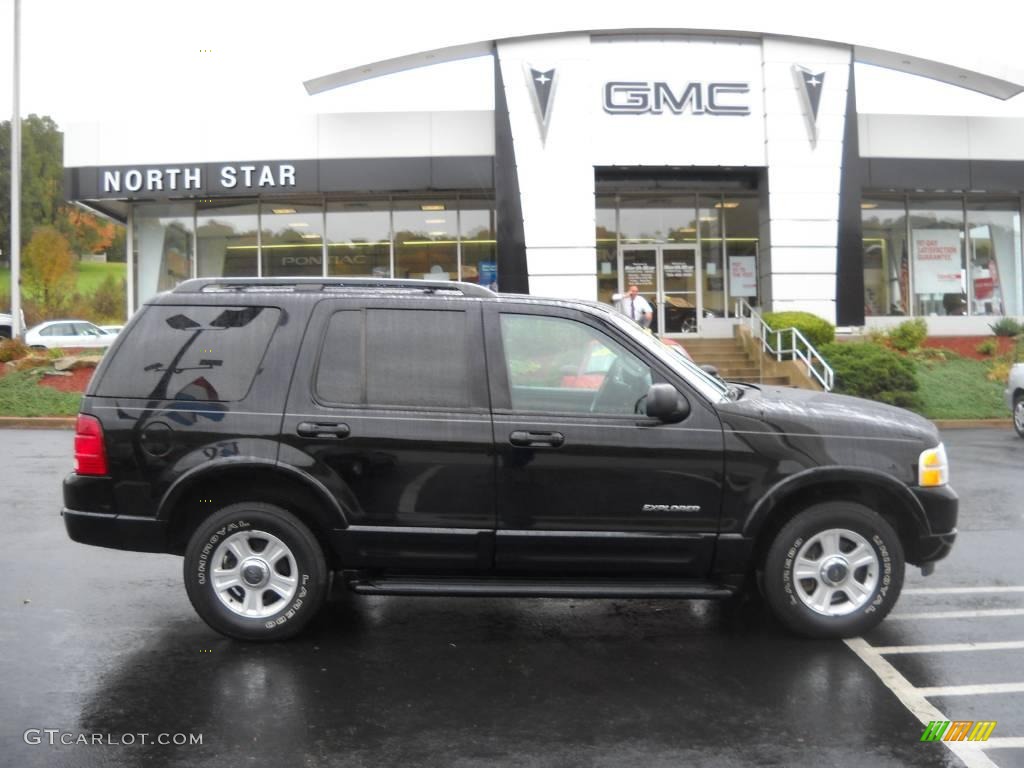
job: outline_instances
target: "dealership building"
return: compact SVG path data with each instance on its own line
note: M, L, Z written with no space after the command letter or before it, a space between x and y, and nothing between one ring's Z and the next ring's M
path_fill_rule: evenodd
M1023 89L1009 79L854 44L749 33L604 30L485 41L331 73L305 83L311 93L436 62L480 56L493 58L493 109L281 116L254 112L215 122L159 121L71 125L65 135L66 192L77 203L128 224L130 308L192 276L360 276L464 280L529 294L605 300L635 283L657 308L656 329L667 334L730 335L742 304L774 310L805 309L844 326L891 325L913 315L926 318L934 335L987 333L995 317L1024 315L1021 220L1024 189L1024 118L857 113L855 63L883 65L1007 99Z

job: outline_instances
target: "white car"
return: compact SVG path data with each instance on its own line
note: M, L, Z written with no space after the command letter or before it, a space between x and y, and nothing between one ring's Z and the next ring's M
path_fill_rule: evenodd
M90 322L78 320L54 320L42 323L28 330L25 335L25 344L34 348L107 348L116 340L116 334L108 333Z
M124 325L103 325L98 327L110 334L116 335L123 329Z
M13 335L12 331L13 325L13 315L6 313L0 313L0 339L7 338L11 338ZM21 329L24 330L25 324L24 312L22 310L21 315Z
M1007 404L1011 410L1015 429L1019 437L1024 438L1024 363L1017 363L1011 369L1005 394Z

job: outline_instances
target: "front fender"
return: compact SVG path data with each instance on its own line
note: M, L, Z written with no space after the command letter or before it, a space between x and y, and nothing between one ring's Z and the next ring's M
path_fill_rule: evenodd
M836 483L856 483L879 488L899 499L910 513L913 524L920 536L927 536L932 533L930 524L920 501L905 484L885 473L873 469L827 466L810 468L785 478L768 490L761 498L748 516L744 525L742 535L750 539L756 538L775 509L789 497L811 487Z

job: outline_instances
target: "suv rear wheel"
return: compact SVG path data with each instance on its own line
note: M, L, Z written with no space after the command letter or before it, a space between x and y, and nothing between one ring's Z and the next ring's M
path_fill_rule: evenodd
M800 634L815 638L856 636L875 626L890 612L899 595L904 577L904 553L897 534L881 516L864 506L849 502L828 502L815 505L799 513L783 527L770 546L764 565L763 584L765 595L774 612L787 627Z
M304 628L321 606L327 593L328 573L322 549L309 529L290 512L271 504L260 502L242 502L220 509L196 529L187 546L184 561L184 575L186 590L195 610L211 628L229 637L244 640L281 640L294 636Z

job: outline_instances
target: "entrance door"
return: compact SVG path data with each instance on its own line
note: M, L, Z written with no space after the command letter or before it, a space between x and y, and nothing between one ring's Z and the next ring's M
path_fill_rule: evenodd
M625 292L630 285L637 285L641 295L649 301L656 310L651 329L660 335L697 334L700 330L700 319L702 315L702 302L697 275L701 272L696 245L661 244L640 246L621 246L620 292Z

